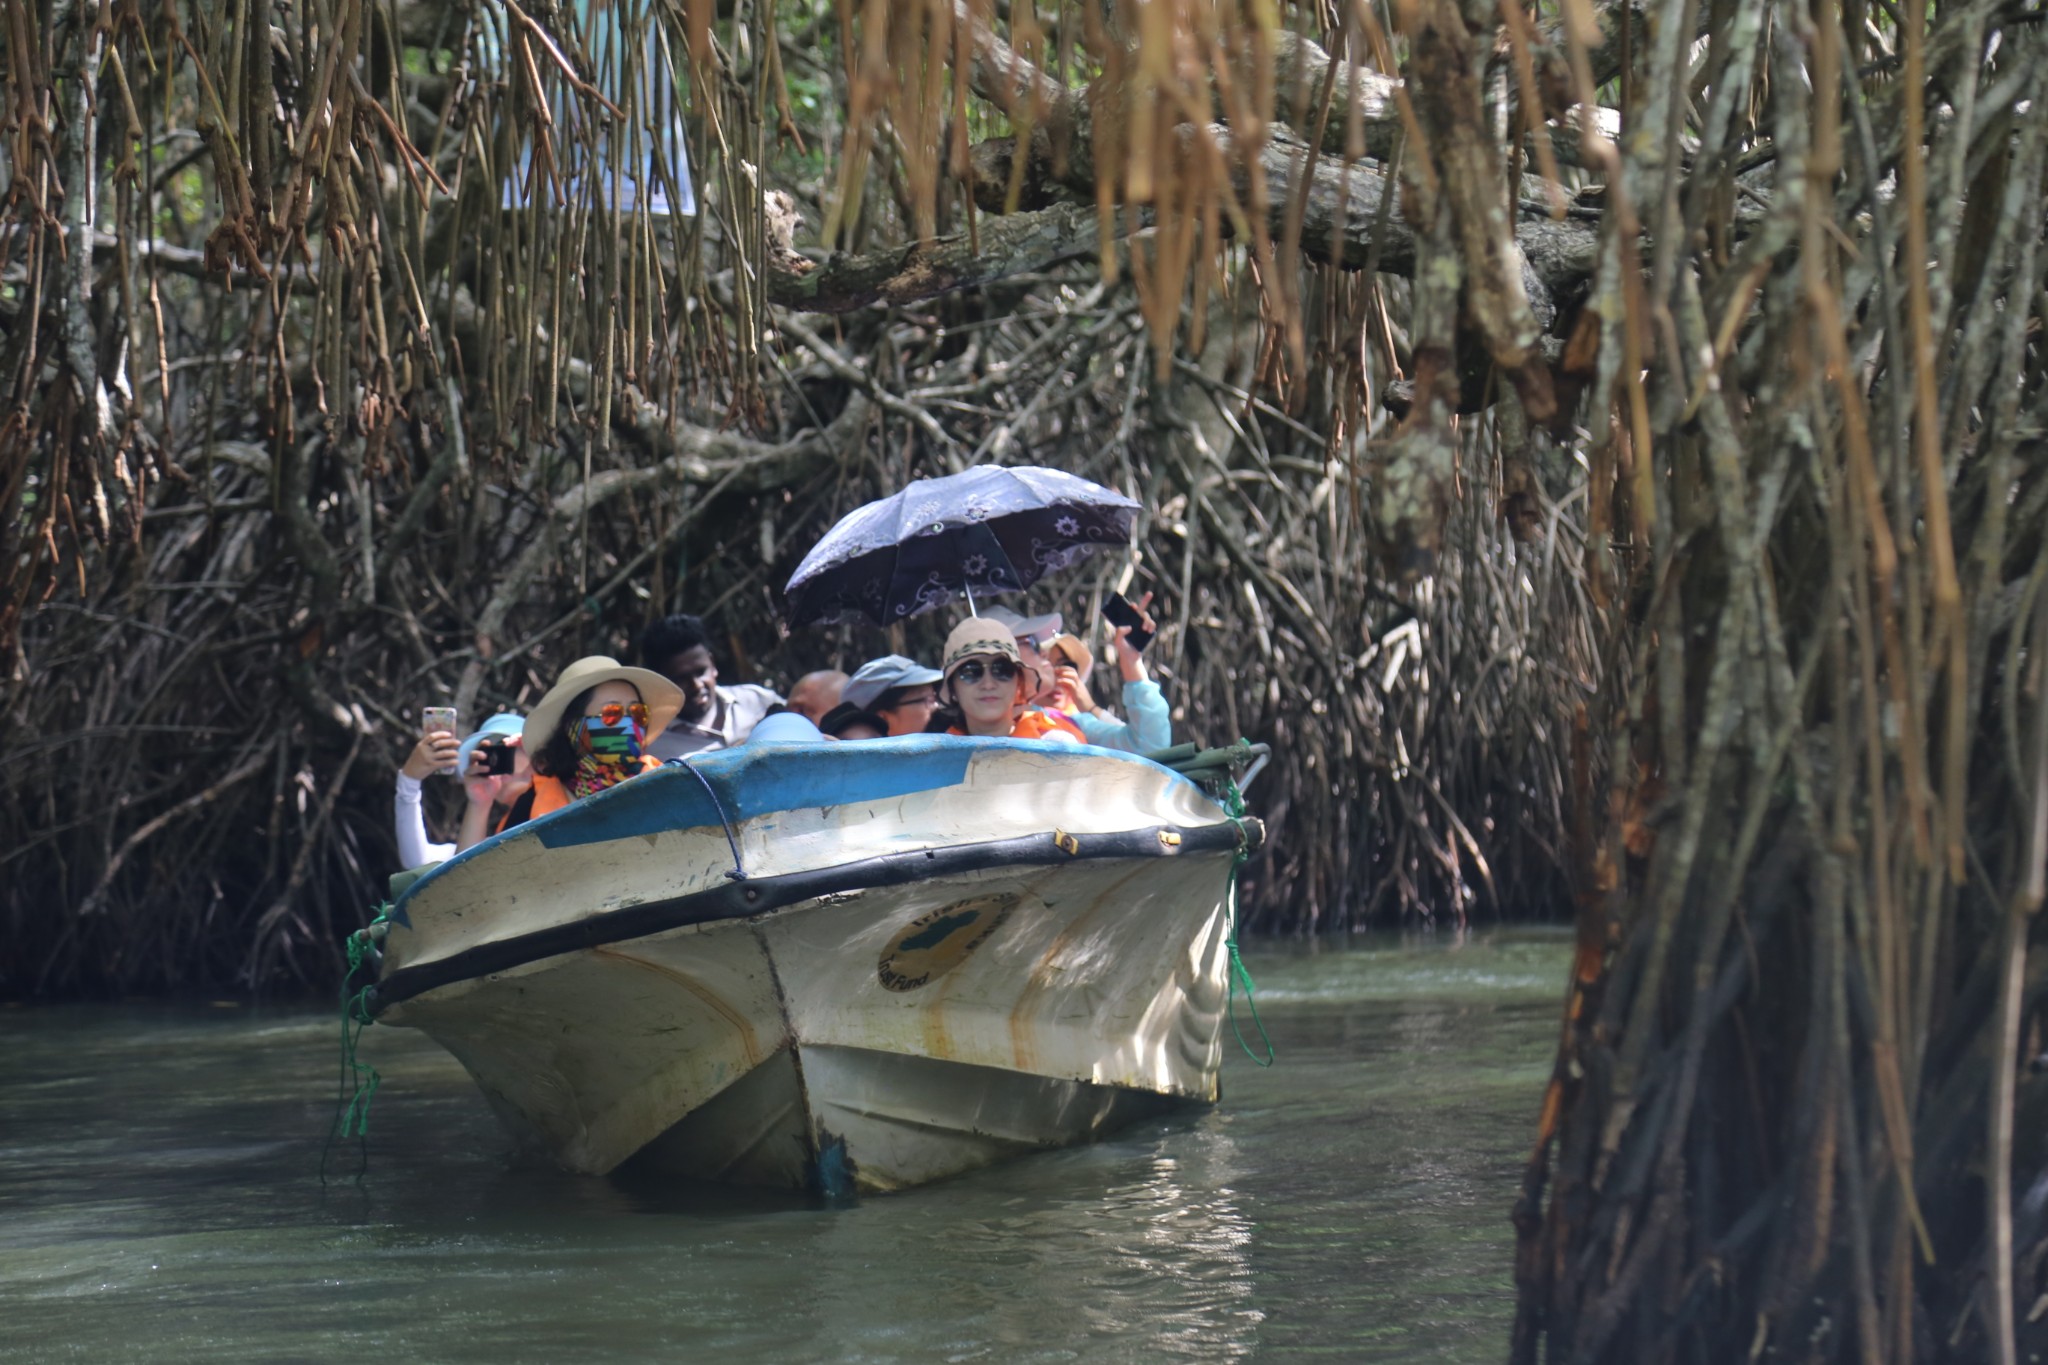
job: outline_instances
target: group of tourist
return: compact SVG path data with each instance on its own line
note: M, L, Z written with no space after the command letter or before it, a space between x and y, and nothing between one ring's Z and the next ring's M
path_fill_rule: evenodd
M1121 684L1122 718L1099 705L1089 690L1094 653L1053 614L1028 617L993 606L963 620L948 634L937 669L897 654L869 661L850 675L831 669L805 674L785 697L755 684L722 685L707 629L695 615L673 615L654 623L639 638L639 667L598 655L571 662L527 716L500 713L463 739L452 728L428 727L398 773L396 795L398 851L406 868L439 861L487 837L669 762L750 742L854 741L926 733L1012 738L1146 753L1172 746L1170 711L1126 625L1111 637ZM468 800L456 844L428 843L421 806L422 782L435 771L460 774ZM1150 633L1149 594L1137 603L1143 639Z

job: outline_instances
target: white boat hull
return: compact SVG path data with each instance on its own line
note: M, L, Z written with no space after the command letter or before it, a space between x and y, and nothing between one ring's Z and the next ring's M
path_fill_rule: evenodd
M828 1194L903 1188L1046 1147L1085 1141L1142 1114L1215 1099L1227 986L1227 886L1236 847L1258 835L1255 822L1232 822L1189 782L1143 761L1092 750L1059 754L1007 743L920 739L855 746L784 746L687 771L667 769L497 840L427 877L400 903L409 926L390 933L376 1005L380 1021L422 1028L463 1061L511 1132L571 1170L601 1175L625 1163L706 1179L810 1188ZM800 774L799 788L774 793L777 772ZM692 823L704 808L724 808L725 823ZM746 877L729 878L737 846Z

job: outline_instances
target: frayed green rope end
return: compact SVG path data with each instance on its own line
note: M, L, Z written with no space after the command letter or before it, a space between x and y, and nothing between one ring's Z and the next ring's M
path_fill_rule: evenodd
M359 1059L358 1050L362 1030L374 1021L371 1006L372 984L356 987L356 980L366 967L373 970L379 956L377 946L388 927L392 905L383 902L367 926L349 935L345 945L348 965L340 986L341 1064L335 1118L328 1133L321 1160L321 1179L325 1182L328 1157L335 1140L354 1138L365 1143L359 1178L367 1164L367 1136L370 1108L382 1081L377 1068Z
M1227 892L1227 948L1229 958L1227 1012L1233 1032L1246 1056L1256 1065L1263 1068L1273 1066L1277 1052L1257 1012L1254 980L1242 960L1238 937L1238 882L1240 869L1250 859L1249 834L1243 823L1245 812L1243 797L1233 776L1223 778L1222 802L1230 819L1239 830L1239 845L1232 864ZM1235 1012L1235 1001L1240 982L1250 1015L1264 1051L1263 1058L1251 1048L1242 1030Z

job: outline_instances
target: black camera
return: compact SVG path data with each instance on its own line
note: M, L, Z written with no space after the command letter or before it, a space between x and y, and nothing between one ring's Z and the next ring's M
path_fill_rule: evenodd
M484 755L483 773L487 775L511 775L514 771L515 751L508 740L500 738L480 740L477 747Z

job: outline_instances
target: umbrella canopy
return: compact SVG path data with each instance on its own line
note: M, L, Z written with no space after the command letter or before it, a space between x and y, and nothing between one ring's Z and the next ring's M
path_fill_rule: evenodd
M943 478L915 481L896 494L858 508L835 525L810 552L785 587L786 615L791 626L821 624L856 613L882 625L944 605L963 596L1015 592L1099 549L1129 545L1138 503L1088 480L1049 468L982 466Z

